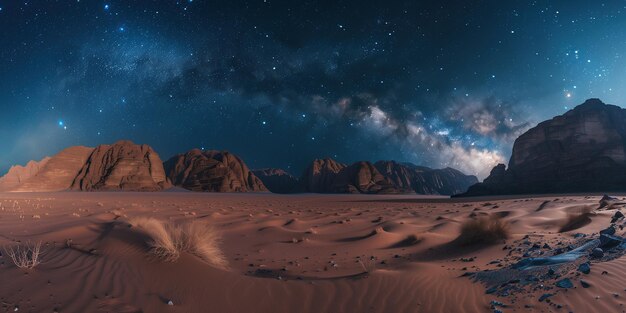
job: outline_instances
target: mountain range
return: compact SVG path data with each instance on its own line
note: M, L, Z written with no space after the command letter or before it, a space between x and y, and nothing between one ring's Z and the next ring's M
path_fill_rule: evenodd
M67 148L54 156L45 158L40 161L29 161L26 166L13 166L0 180L0 191L31 192L66 191L160 191L176 186L192 191L205 192L225 192L332 193L395 194L407 193L449 195L463 192L471 185L478 182L475 176L466 175L452 168L435 169L391 161L379 161L375 163L362 161L351 164L344 164L328 158L314 160L299 178L281 169L268 169L250 170L242 159L228 151L204 150L195 149L175 156L163 162L155 151L148 145L138 145L128 141L120 141L110 145L103 145L93 148L79 146Z

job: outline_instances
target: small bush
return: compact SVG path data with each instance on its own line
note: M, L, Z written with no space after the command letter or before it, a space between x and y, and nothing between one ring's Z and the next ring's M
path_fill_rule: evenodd
M219 243L221 238L219 234L214 228L207 224L199 221L194 221L182 224L175 224L148 217L132 218L130 224L140 229L152 239L148 243L151 248L151 253L155 256L166 261L173 262L177 260L182 252L194 254L204 261L218 268L227 268L227 262L222 252L219 247Z
M5 253L16 266L21 269L32 269L41 263L42 252L41 249L41 241L34 244L28 243L24 245L10 246L4 248Z
M496 243L508 238L508 225L498 217L494 216L490 216L488 217L483 217L469 220L462 224L460 234L455 241L460 244L464 245L481 244L491 244Z

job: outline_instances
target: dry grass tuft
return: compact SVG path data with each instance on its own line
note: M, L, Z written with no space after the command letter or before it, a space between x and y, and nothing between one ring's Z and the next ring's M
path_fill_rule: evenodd
M138 217L130 219L129 224L140 229L151 238L149 244L153 255L166 261L173 262L177 260L182 252L194 254L204 261L218 268L226 269L228 267L227 262L219 246L221 237L215 229L206 223L198 221L193 221L182 224L175 224L149 217Z
M12 246L4 247L5 253L9 258L18 268L23 269L32 269L41 263L41 258L43 254L41 247L41 241L33 244L29 242L23 245Z
M469 220L463 223L461 227L461 233L455 240L455 242L462 245L485 244L493 244L508 238L508 224L496 216L487 216Z
M574 230L582 227L590 223L591 223L592 208L588 207L579 207L572 211L574 212L569 212L565 221L561 227L560 226L559 232L565 232Z

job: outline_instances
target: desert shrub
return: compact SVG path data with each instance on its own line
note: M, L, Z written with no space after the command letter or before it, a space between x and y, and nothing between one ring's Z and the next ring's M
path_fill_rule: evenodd
M218 268L227 268L227 262L219 246L221 238L218 231L206 223L199 221L194 221L178 224L172 223L149 217L139 217L130 220L130 224L144 232L150 239L148 243L151 249L151 253L155 256L166 261L173 262L177 260L182 252L192 253L204 261Z
M25 269L32 269L41 263L41 258L43 254L41 248L41 241L35 243L30 243L22 244L15 246L10 246L4 247L5 254L18 268Z
M482 217L475 219L470 219L462 224L460 234L455 241L460 244L464 245L479 244L491 244L496 243L508 238L508 225L502 220L496 216L490 216L486 217Z
M559 230L559 232L565 232L577 229L583 227L591 222L591 211L592 211L590 207L579 207L568 213L567 217L562 225Z

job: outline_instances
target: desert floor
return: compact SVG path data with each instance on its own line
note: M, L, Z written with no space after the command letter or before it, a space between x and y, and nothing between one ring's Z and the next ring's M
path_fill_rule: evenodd
M508 294L485 292L491 286L465 273L505 269L528 255L554 255L554 249L580 245L582 233L591 238L608 225L620 204L597 210L601 196L559 195L529 197L450 199L413 196L215 194L177 192L148 193L10 193L0 194L0 273L0 311L39 312L495 312L623 312L626 298L626 260L619 257L592 259L590 274L577 272L577 263L563 265L550 277L541 276L540 282L516 287ZM138 216L151 217L174 223L200 219L215 226L222 235L221 248L228 262L228 269L218 269L190 254L183 253L176 262L167 262L151 256L147 237L129 227L127 221ZM490 245L461 245L456 243L462 223L481 216L497 216L508 224L509 239ZM6 249L42 241L42 263L33 269L19 269L8 257ZM567 221L585 210L592 210L565 232L558 231ZM574 286L567 289L555 287L555 282L564 277L570 278ZM542 294L552 294L547 300L538 301ZM586 289L580 285L581 278L590 285Z

